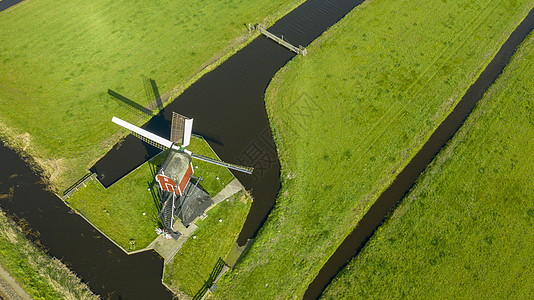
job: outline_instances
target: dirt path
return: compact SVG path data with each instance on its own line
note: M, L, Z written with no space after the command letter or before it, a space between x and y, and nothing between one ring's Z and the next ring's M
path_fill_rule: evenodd
M25 292L14 278L0 265L0 299L10 300L27 299L32 299L32 297Z

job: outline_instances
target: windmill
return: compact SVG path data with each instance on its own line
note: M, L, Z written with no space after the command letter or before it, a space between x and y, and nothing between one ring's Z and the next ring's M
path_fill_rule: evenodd
M162 223L164 232L177 239L181 234L172 229L177 216L186 227L214 203L207 193L198 186L199 178L194 184L192 181L194 170L192 162L193 158L249 174L252 174L253 168L241 166L224 162L211 158L193 153L185 148L190 144L192 132L193 119L188 118L173 112L171 126L170 140L163 138L116 117L111 118L113 122L131 131L137 137L146 142L163 150L170 150L155 178L159 197L162 207L158 215Z

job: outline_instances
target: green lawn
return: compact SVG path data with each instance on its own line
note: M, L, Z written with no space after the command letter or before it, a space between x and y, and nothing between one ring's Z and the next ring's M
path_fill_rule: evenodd
M150 162L143 165L107 189L105 189L95 181L91 181L88 185L75 193L67 202L80 213L86 217L97 227L122 247L127 250L139 250L149 245L157 236L154 230L158 225L157 209L151 193L148 189L154 180L155 173L167 154L163 153ZM200 184L213 197L229 183L234 179L233 175L225 168L201 161L193 160L195 175L204 179ZM191 143L188 149L198 154L214 157L216 156L206 142L198 138L192 138Z
M501 45L534 5L534 1L432 1L370 0L358 7L311 45L305 57L297 57L275 76L267 91L266 102L282 164L282 189L275 208L242 261L233 272L225 276L215 292L216 297L226 299L252 299L299 298L327 260L380 194L415 154L438 125L447 115L491 59Z
M378 230L365 248L338 276L326 291L324 299L356 298L382 298L385 294L389 298L436 298L499 299L534 299L534 268L534 184L532 180L534 173L534 90L534 34L530 34L504 72L479 103L476 109L450 143L444 148L419 180L413 189L383 226Z
M242 191L229 198L229 201L223 201L207 213L208 217L204 220L199 220L196 224L200 227L194 232L195 239L190 238L184 245L176 255L171 263L165 266L164 277L164 281L174 289L193 297L199 292L204 284L208 279L219 259L225 260L236 241L250 208L252 200Z
M33 157L44 170L56 190L64 189L81 177L92 164L108 150L120 138L117 134L120 130L110 121L113 114L137 124L139 119L132 109L108 95L108 88L141 105L146 105L155 99L145 91L144 78L155 80L160 94L185 85L207 64L247 41L250 36L246 28L246 23L271 22L288 12L303 0L218 1L168 0L151 1L73 0L46 1L42 0L30 0L0 14L0 119L0 136L12 144L17 144Z
M58 260L50 257L32 243L26 239L24 235L10 219L0 209L0 263L19 283L34 299L98 299L80 279L62 263Z

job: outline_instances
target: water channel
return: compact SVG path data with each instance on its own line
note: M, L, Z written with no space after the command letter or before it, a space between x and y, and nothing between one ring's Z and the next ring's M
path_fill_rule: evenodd
M217 68L204 76L189 88L142 127L164 137L169 136L172 111L194 118L194 132L205 137L218 156L224 161L253 166L255 171L253 176L235 172L233 173L252 194L254 201L238 241L241 246L257 233L273 206L280 187L280 167L264 104L264 93L271 79L295 54L261 35ZM295 45L307 45L364 0L344 0L334 1L308 0L272 26L268 30ZM104 186L109 186L161 151L130 135L98 162L91 170L98 174L98 178Z
M518 47L534 28L534 7L528 15L513 32L473 85L468 90L449 116L444 120L415 156L399 174L392 183L380 196L360 221L354 230L350 233L323 267L305 292L303 299L318 299L326 287L341 269L355 256L359 253L380 225L409 191L417 179L438 153L447 143L459 129L488 88L492 85L501 73Z
M279 174L280 168L263 101L264 92L272 77L294 54L262 36L260 36L213 71L205 75L144 127L163 136L168 136L170 115L173 110L195 119L194 131L208 139L212 147L223 160L255 166L256 172L254 176L235 174L252 193L255 200L239 240L242 245L256 233L274 204L280 185ZM31 228L30 239L41 245L53 256L62 260L87 283L94 292L107 299L168 299L173 296L161 283L163 260L153 251L128 256L116 247L95 229L67 207L54 194L47 192L39 177L12 150L0 146L0 193L9 194L12 189L12 198L0 200L0 206L13 219L26 228ZM306 46L364 0L341 0L337 1L309 0L276 23L269 30L294 44ZM130 136L94 166L101 182L108 186L159 152Z
M0 1L0 12L9 8L10 7L15 5L23 1L24 0L4 0Z
M200 79L143 127L161 136L168 136L172 110L195 119L194 131L205 137L222 160L254 166L256 171L254 176L235 174L252 194L255 201L238 240L241 245L256 234L274 204L280 185L280 168L263 101L264 93L273 75L295 55L264 37L259 37L220 66ZM32 229L31 239L40 243L54 256L65 262L89 285L92 290L106 298L139 298L162 299L171 298L170 292L161 284L162 260L156 253L150 252L127 256L81 218L75 214L54 195L46 191L39 178L13 151L0 146L0 161L3 165L0 175L0 193L8 193L12 189L12 198L0 201L0 206L15 220L29 225ZM306 297L316 298L341 267L358 252L383 219L410 187L435 154L457 129L461 125L441 125L428 143L421 151L400 175L393 185L386 191L363 219L353 233L347 238L321 271L306 293ZM317 37L363 1L331 1L309 0L268 29L273 33L281 35L293 44L306 46ZM99 179L104 185L109 186L160 151L130 136L119 144L91 169L99 174ZM479 98L475 94L481 94L494 81L509 59L496 57L480 77L490 79L468 93L477 99L471 102L463 100L454 111L462 110L455 118L461 124ZM495 61L501 63L502 67L492 67ZM507 54L513 54L514 46L508 50ZM444 142L433 141L441 136ZM532 20L532 11L527 19Z

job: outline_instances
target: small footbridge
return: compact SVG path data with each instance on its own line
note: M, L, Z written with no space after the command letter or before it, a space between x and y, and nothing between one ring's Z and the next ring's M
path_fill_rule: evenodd
M305 47L301 46L297 47L291 44L283 39L283 36L279 37L269 32L263 24L257 24L256 26L255 24L255 29L259 31L268 38L272 39L273 40L279 44L287 48L291 51L304 56L308 53Z

